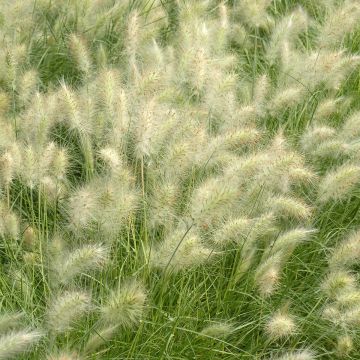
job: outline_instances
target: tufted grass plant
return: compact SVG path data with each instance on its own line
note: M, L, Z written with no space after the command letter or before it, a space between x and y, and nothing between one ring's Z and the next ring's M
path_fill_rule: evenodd
M153 359L254 359L269 360L360 359L360 293L358 261L360 257L360 4L355 0L93 0L16 0L0 2L0 293L0 359L38 360Z

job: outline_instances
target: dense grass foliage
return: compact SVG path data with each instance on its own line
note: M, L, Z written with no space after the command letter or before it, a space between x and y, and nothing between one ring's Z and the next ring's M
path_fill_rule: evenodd
M356 0L17 0L0 2L0 262L1 266L0 359L88 360L95 359L266 359L271 360L360 359L360 290L357 273L360 259L360 3Z

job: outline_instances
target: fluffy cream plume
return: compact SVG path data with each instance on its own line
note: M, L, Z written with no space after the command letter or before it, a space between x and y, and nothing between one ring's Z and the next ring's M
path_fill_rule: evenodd
M334 48L340 45L346 35L354 30L360 19L360 5L355 1L347 0L339 4L340 5L336 7L332 4L328 6L328 13L325 18L323 25L321 26L318 41L320 47L329 47Z
M116 290L112 291L105 303L100 309L102 322L103 321L108 324L112 324L128 328L135 326L138 324L142 317L144 312L147 295L145 289L142 284L137 281L133 280L131 281L123 282Z
M259 190L263 185L270 192L286 194L285 193L290 192L292 185L298 183L299 179L294 176L294 171L302 170L306 169L303 157L298 153L290 149L284 137L281 132L275 136L267 150L263 155L264 163L257 169L257 173L253 174L253 189Z
M102 86L95 90L98 92L99 99L98 100L100 106L105 110L106 114L110 117L114 117L114 112L117 107L117 93L119 90L120 75L119 72L113 69L109 69L105 68L107 69L102 70L99 75L97 81L98 81L97 86L101 85Z
M69 46L71 53L72 56L79 70L83 72L86 76L89 76L92 67L92 63L88 49L83 38L82 39L79 35L73 34L71 34L69 38Z
M26 330L26 329L8 333L0 337L0 359L5 360L18 358L20 354L30 350L43 336L42 332L35 330Z
M240 243L245 239L246 239L250 232L253 224L253 220L246 218L236 218L227 222L221 227L217 231L214 235L214 242L217 244L222 245L232 241L235 241Z
M325 307L322 312L322 317L326 320L330 322L335 325L344 325L344 319L343 315L340 311L337 306L333 305L329 305Z
M310 229L304 228L299 227L288 231L283 233L274 241L270 247L264 254L272 253L271 254L281 253L282 258L285 259L290 255L299 244L309 239L315 231L314 229Z
M89 122L86 118L81 108L81 105L79 97L77 93L67 85L62 82L60 91L59 96L64 107L63 110L64 111L63 115L69 126L71 130L76 130L82 135L90 133L90 126Z
M307 185L314 184L315 182L318 178L317 174L312 170L311 169L300 166L296 167L293 167L289 169L289 174L288 172L289 180L292 185L296 186L297 185Z
M37 72L34 70L29 70L22 75L20 82L20 87L19 96L22 103L25 104L29 103L32 97L35 93L36 92L39 80Z
M138 51L139 39L139 16L138 12L134 10L129 16L126 37L127 39L126 44L126 50L129 61L130 71L136 74L137 70L136 65L136 56Z
M76 228L84 228L88 226L91 222L95 220L95 213L97 209L97 205L96 200L92 191L88 187L84 187L77 190L71 197L68 205L69 207L69 218L72 225Z
M192 217L198 225L208 225L219 220L227 212L228 212L231 206L238 201L239 191L234 185L223 182L221 178L212 178L202 184L199 188L195 190L191 200L190 211Z
M308 129L304 134L301 139L301 146L304 151L308 152L312 151L319 146L322 142L326 141L331 140L335 137L336 133L336 129L328 126L316 126Z
M351 140L355 140L359 138L360 134L360 111L358 111L351 114L351 115L346 118L341 130L340 135L342 138L348 141Z
M315 159L317 158L323 161L329 159L331 162L331 160L344 158L349 154L350 154L351 149L349 145L341 140L334 139L334 140L325 141L318 146L312 153L312 155Z
M17 215L12 211L8 209L7 205L3 204L5 203L0 202L0 236L3 237L8 237L14 239L18 238L19 232L19 221Z
M238 283L247 273L249 270L253 265L255 261L257 253L257 248L253 244L249 242L249 243L245 242L245 243L241 250L241 256L234 273L234 283ZM262 285L262 280L260 275L258 284L260 288L265 291L263 293L267 292L266 291L261 285Z
M360 230L351 234L337 245L333 251L329 261L330 266L335 267L340 267L351 266L357 263L360 257Z
M92 229L99 231L110 238L118 233L127 222L129 218L138 207L138 193L133 187L133 180L125 168L120 171L118 170L114 176L98 177L89 182L83 187L75 191L70 198L68 209L69 219L73 228L78 231L82 231Z
M266 260L260 264L256 270L255 275L255 282L258 288L260 295L267 297L273 294L276 289L279 285L280 280L281 276L282 263L282 259L279 253L278 253L271 256Z
M328 297L333 298L340 294L345 290L345 291L349 289L351 290L355 288L356 284L356 279L354 275L347 271L343 270L336 270L329 273L325 278L321 285L322 290L325 292Z
M21 72L21 67L23 63L26 58L27 49L25 44L14 44L12 47L7 49L8 51L7 56L8 60L6 65L7 69L6 80L8 84L7 85L11 88L16 89Z
M316 358L315 354L313 351L306 349L302 350L301 350L289 352L284 354L284 355L278 357L274 357L270 359L272 360L315 360Z
M360 308L359 304L356 304L356 306L354 306L345 311L346 312L341 313L341 323L342 323L350 327L354 327L355 328L359 326L360 324Z
M7 187L9 186L13 179L15 174L16 169L15 165L16 165L13 157L10 151L6 152L0 156L0 182Z
M151 249L149 261L151 267L165 270L170 269L174 271L178 271L204 264L215 254L211 249L205 247L198 235L193 231L188 231L182 227L174 230L160 243L156 245Z
M125 178L120 181L120 179L115 178L107 182L103 182L102 186L98 188L100 190L97 195L98 199L97 200L98 207L95 214L95 218L100 227L101 230L105 235L110 236L116 235L123 227L127 222L130 217L138 207L138 193L130 187Z
M21 178L25 183L29 187L32 189L39 184L40 175L39 160L37 154L32 146L27 146L22 149L22 165L20 170L20 174Z
M313 121L323 123L327 123L331 117L331 116L340 112L348 105L349 99L342 97L334 98L330 97L332 98L326 98L320 102L319 103L317 107L313 117Z
M65 179L67 170L68 170L69 164L69 157L65 148L60 148L56 149L49 167L49 171L52 176L54 176L55 179L59 181Z
M275 216L278 216L284 218L293 218L299 220L307 220L311 217L312 211L311 207L301 200L290 197L280 196L276 196L274 197L270 197L269 202L269 208Z
M271 214L266 214L258 218L239 218L231 219L224 223L214 234L214 241L216 244L223 245L229 242L233 241L241 245L244 241L251 242L261 236L273 233L276 229L274 224L275 220L274 216Z
M0 114L3 116L9 109L10 102L9 95L6 93L2 91L0 93ZM8 130L12 130L12 127L8 125L10 124L5 125L3 118L2 118L1 122L3 126L6 126ZM5 139L4 140L1 136L1 142L2 144ZM2 132L1 135L4 135ZM10 135L10 132L9 133Z
M270 5L271 1L269 0L254 0L256 1L249 0L245 0L238 4L237 11L239 15L244 22L251 27L260 28L266 28L270 26L272 22L271 15L266 11Z
M74 291L68 291L56 297L53 301L49 306L47 310L47 316L48 320L47 322L49 329L57 333L60 333L71 330L82 317L91 309L91 300L90 295L84 292Z
M294 318L290 315L283 311L279 311L271 316L266 323L265 330L270 339L276 339L285 338L295 334L296 328L296 324Z
M335 201L342 201L348 199L352 194L352 192L360 182L360 167L356 165L351 164L345 164L327 173L325 177L322 180L319 186L319 191L318 198L320 202Z
M49 176L45 176L40 179L39 189L40 188L42 198L46 200L48 207L53 206L56 204L56 200L60 198L60 196L64 195L66 191L66 187L62 184L61 183L57 183L56 180Z
M217 322L204 327L200 333L200 335L208 337L217 338L225 338L232 334L235 330L234 325L226 322Z
M260 134L258 130L251 128L243 128L245 129L234 130L230 131L214 139L215 142L220 142L219 149L223 149L232 151L237 152L241 152L249 147L256 144L260 138Z
M253 101L259 115L262 115L263 113L266 102L269 95L270 89L270 81L269 77L265 74L262 74L256 81L253 92Z
M284 87L279 88L272 99L268 102L267 108L271 116L275 116L279 114L283 111L296 107L303 99L306 92L305 88L297 86L289 87L284 89Z
M62 283L66 283L73 279L76 275L88 272L95 269L98 269L105 265L108 258L108 250L103 245L97 244L91 245L84 245L81 247L72 250L68 252L64 251L58 259L52 264L53 270L56 275L56 280Z
M99 154L101 158L111 171L112 172L116 172L122 165L122 161L118 153L115 149L110 147L108 147L100 149Z
M31 100L23 114L20 115L21 125L19 132L22 138L28 140L29 144L33 144L38 146L48 142L49 134L54 124L58 119L59 113L53 110L59 107L59 102L57 98L54 94L44 94L37 91L31 96Z
M346 335L342 335L338 336L335 351L336 351L336 355L341 358L345 358L348 357L354 348L353 338L349 335L345 334Z
M330 90L338 90L347 75L352 70L359 65L360 57L346 54L343 50L337 51L330 51L324 50L320 52L316 51L309 54L304 54L296 51L290 52L287 63L283 65L284 77L284 83L297 85L301 82L304 91L311 91L321 84ZM304 67L309 70L305 72L303 71ZM285 74L290 75L285 77Z
M281 51L284 42L295 44L297 36L303 31L307 30L308 22L308 17L305 11L300 7L299 7L287 16L283 17L275 26L271 34L271 37L267 47L266 56L270 63L274 63Z
M155 133L161 131L158 127L158 123L156 121L156 99L152 98L147 102L143 104L140 110L139 115L137 122L136 132L135 136L136 140L136 146L135 153L138 158L149 156L152 152L152 139L155 135Z
M358 289L345 289L345 290L338 293L335 300L338 307L346 308L354 306L359 304L360 302L360 290Z
M180 186L175 179L169 179L157 178L154 182L154 189L149 199L149 204L151 207L151 211L149 215L150 224L149 225L153 227L160 225L167 229L173 226L176 217L177 203L180 197ZM159 189L157 185L160 181L162 185Z

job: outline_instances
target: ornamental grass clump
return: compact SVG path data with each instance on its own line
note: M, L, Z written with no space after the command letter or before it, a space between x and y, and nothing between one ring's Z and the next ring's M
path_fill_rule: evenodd
M16 0L0 2L0 265L1 269L0 359L38 360L133 359L256 359L303 360L343 358L359 359L360 290L357 273L360 254L359 228L360 150L359 82L360 6L356 0L320 1L133 0L115 1Z

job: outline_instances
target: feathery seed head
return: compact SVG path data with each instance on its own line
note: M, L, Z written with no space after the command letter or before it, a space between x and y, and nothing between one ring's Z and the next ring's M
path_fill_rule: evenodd
M269 209L273 212L275 216L279 216L285 218L293 218L299 220L308 220L311 216L312 210L306 203L299 199L295 199L290 197L280 196L270 197L269 202Z
M282 46L286 43L289 44L295 44L298 36L301 32L307 29L308 23L308 17L305 11L300 7L299 7L287 16L280 19L273 29L269 43L267 47L266 57L272 65L281 53Z
M341 111L345 106L343 106L344 102L347 103L346 99L342 97L337 97L339 98L326 98L318 104L313 118L314 122L322 122L326 123L332 115L337 113Z
M225 338L235 331L235 329L233 325L225 322L219 322L217 323L211 324L207 326L201 331L200 335L207 336L205 337L220 338Z
M333 48L341 44L346 34L354 30L359 21L360 17L360 7L358 3L353 1L345 1L338 4L340 5L336 7L332 4L328 7L329 11L320 30L320 33L318 39L318 44L320 48L324 47Z
M338 246L334 249L329 261L330 266L334 268L340 268L350 266L356 264L360 257L360 230L349 235L344 241L340 242Z
M346 308L354 306L360 304L360 290L356 289L346 289L343 291L338 293L336 297L336 302L337 306L344 308Z
M205 182L198 188L194 192L191 202L190 209L191 215L198 225L210 225L215 222L223 216L225 212L228 212L231 206L238 201L239 190L231 184L227 184L220 178L212 178Z
M34 70L29 70L22 75L20 82L20 98L22 102L22 103L26 104L30 102L31 98L36 91L39 80L37 72Z
M16 359L20 354L30 350L43 336L42 332L35 330L25 330L14 331L1 336L0 339L0 359L6 360L7 359Z
M352 307L344 312L345 313L342 313L341 321L346 325L350 327L354 327L355 328L359 326L360 324L360 306L358 303L356 306Z
M179 271L198 266L207 262L214 253L213 251L204 246L198 235L195 232L187 231L182 227L180 227L168 236L159 244L155 248L151 250L149 262L151 267L166 270Z
M271 296L278 286L280 281L281 273L282 260L280 254L276 253L260 264L256 270L254 279L257 286L259 290L261 296L266 297Z
M54 299L53 303L49 306L47 311L48 319L48 327L53 331L57 333L65 332L71 330L82 317L84 315L91 309L91 300L90 295L84 292L74 291L68 291Z
M356 280L355 276L347 271L343 270L336 270L329 273L321 285L322 289L328 297L333 298L340 294L348 289L354 289L356 285Z
M75 34L71 34L69 38L69 45L71 53L72 56L79 70L82 72L87 76L89 76L92 67L92 63L87 46L85 43L84 39L79 36Z
M6 186L9 186L13 179L16 171L14 158L13 157L10 151L6 152L0 156L0 183L1 183Z
M129 60L130 71L135 71L136 74L136 57L138 49L139 43L139 15L138 13L135 9L129 16L127 29L127 33L126 50Z
M300 350L286 353L283 355L279 357L273 358L273 360L315 360L316 357L313 351L306 349L302 350Z
M37 237L36 230L31 226L27 226L23 234L23 245L28 249L34 249L36 245L37 241Z
M326 320L330 321L331 322L335 325L339 325L343 323L343 315L340 311L337 306L331 305L329 305L325 307L322 312L322 317Z
M345 200L351 196L353 191L360 182L360 166L355 165L351 164L345 164L329 172L328 172L321 182L319 188L319 201L323 203L330 201L341 201Z
M311 151L323 142L332 139L336 134L336 129L328 126L319 126L312 128L308 129L302 137L301 142L302 149L307 152Z
M298 244L309 239L317 230L312 229L300 228L301 227L285 232L278 237L273 243L269 251L271 253L276 254L277 252L281 252L283 258L289 257Z
M62 180L65 178L67 169L68 169L69 161L68 156L66 150L62 148L63 149L56 149L56 150L52 159L50 167L50 173L58 180Z
M7 237L13 239L17 239L19 234L19 221L17 216L13 211L9 210L5 204L0 202L0 236L5 237Z
M265 328L266 332L271 339L276 339L285 338L293 335L296 329L296 325L293 317L286 313L280 312L273 314L267 322Z
M354 345L352 337L349 335L342 335L337 338L336 351L337 356L341 358L347 357L351 353L354 348Z
M58 259L53 265L53 269L56 275L58 281L64 284L68 282L78 274L85 273L92 270L101 268L106 263L108 256L108 250L104 246L95 244L93 245L85 245L62 255Z
M237 219L227 221L223 226L219 228L214 235L214 242L219 245L227 244L227 243L232 241L241 242L248 236L252 227L253 223L252 219L244 218L235 218Z
M270 15L267 11L268 7L270 6L271 0L245 0L238 4L237 11L243 20L248 26L256 28L268 28L272 23L272 19Z
M99 152L99 154L101 158L110 169L113 172L117 170L122 164L122 162L118 154L115 149L108 147L106 148L102 148Z
M360 111L357 111L349 116L345 121L342 127L340 134L340 136L348 141L351 140L355 140L359 138L360 134Z
M290 87L284 90L280 88L275 95L268 105L268 110L271 116L275 116L282 112L295 107L302 101L306 93L303 87Z
M101 309L101 317L104 322L128 328L130 328L137 325L141 319L145 308L146 294L144 287L139 282L132 280L124 283L111 293L108 299Z

